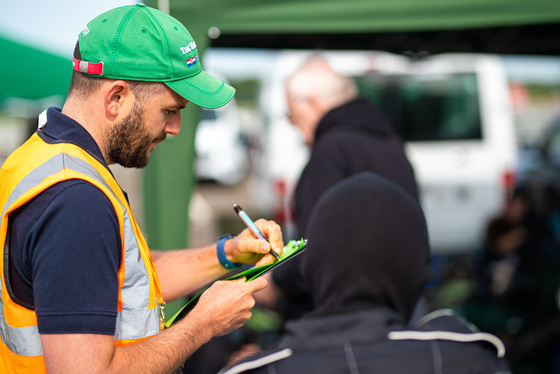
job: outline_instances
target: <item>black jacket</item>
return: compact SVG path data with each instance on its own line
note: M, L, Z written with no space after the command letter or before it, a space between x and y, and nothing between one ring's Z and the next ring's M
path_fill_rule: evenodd
M505 351L502 341L492 335L478 332L473 327L447 312L435 312L414 323L410 323L415 306L429 277L430 252L426 223L420 206L406 191L394 183L373 173L366 172L347 178L330 188L318 201L310 217L308 231L308 247L301 260L301 275L314 301L313 312L298 320L288 322L277 350L248 360L229 369L225 373L325 374L414 373L458 374L477 373L508 373L507 364L503 358Z
M370 171L384 177L402 187L418 202L418 194L413 170L405 155L401 139L394 133L386 117L376 109L365 99L356 99L332 110L323 117L317 127L309 161L303 171L298 182L295 195L296 220L298 232L298 238L305 235L310 213L316 202L327 189L336 183L348 177L361 172Z
M297 229L297 239L302 237L307 238L306 227L312 210L318 200L327 189L345 178L363 172L373 172L395 183L404 189L414 200L418 201L418 194L413 170L405 155L401 139L393 131L386 117L369 103L366 99L356 99L332 110L324 116L317 127L310 158L299 179L295 195L295 205ZM283 292L278 305L279 311L285 320L296 318L311 310L312 302L298 273L298 269L301 258L296 258L273 272L273 280Z
M276 350L251 357L235 365L221 370L221 374L249 373L254 374L326 374L337 373L361 374L378 373L453 374L496 373L504 374L509 373L508 365L502 357L505 353L503 343L495 336L473 330L470 325L447 312L440 311L432 313L420 321L418 326L409 330L404 328L399 315L387 309L377 308L336 314L311 316L287 324L287 332Z

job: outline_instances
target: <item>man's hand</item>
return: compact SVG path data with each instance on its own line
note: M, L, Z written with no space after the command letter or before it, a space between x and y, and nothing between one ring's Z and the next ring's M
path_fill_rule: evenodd
M258 291L264 289L267 285L266 279L259 277L249 282L245 282L245 277L234 280L226 281L217 281L201 295L200 299L194 309L190 312L185 320L191 321L195 319L199 321L206 321L211 337L224 335L239 328L250 318L252 314L251 310L255 304L253 294Z
M47 371L54 374L79 373L100 373L107 374L129 372L170 373L203 344L215 336L226 334L242 326L251 316L251 310L255 302L252 294L266 287L267 281L261 277L245 283L244 278L231 281L219 281L213 284L201 297L197 305L183 320L149 339L129 346L115 347L114 335L92 334L40 334Z
M257 266L260 266L272 263L277 259L270 253L271 247L278 255L282 254L284 245L282 238L282 234L280 226L273 221L268 221L263 219L259 219L254 223L268 240L268 242L257 238L249 229L245 229L236 237L226 241L225 250L227 256L230 261L238 263L256 263Z

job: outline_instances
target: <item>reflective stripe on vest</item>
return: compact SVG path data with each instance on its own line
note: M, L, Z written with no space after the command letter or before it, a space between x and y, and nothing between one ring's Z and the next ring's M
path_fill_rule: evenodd
M58 153L24 177L12 191L6 203L2 208L2 218L4 218L10 207L30 189L41 184L47 177L52 176L65 169L73 171L93 179L106 187L105 195L109 192L120 205L124 213L124 279L121 291L122 299L122 310L118 312L115 335L115 340L129 340L144 339L158 333L160 328L157 302L154 308L149 309L150 289L150 278L146 266L140 252L138 240L133 227L133 223L128 210L108 184L95 168L86 161L66 153ZM0 335L7 347L13 352L23 356L35 356L42 355L42 351L37 326L13 327L9 325L4 317L4 302L0 293ZM8 249L8 240L5 241L5 254ZM3 286L0 282L0 291Z
M32 326L16 328L10 326L6 323L4 315L4 308L1 294L0 297L0 318L1 316L0 325L0 336L2 340L11 351L22 356L26 356L29 357L42 355L42 348L37 330L37 326ZM2 287L0 282L0 292Z

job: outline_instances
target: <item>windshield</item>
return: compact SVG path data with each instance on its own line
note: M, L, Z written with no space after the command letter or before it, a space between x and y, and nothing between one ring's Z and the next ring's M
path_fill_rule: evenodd
M475 73L456 73L443 75L439 74L411 75L387 75L371 74L363 76L355 77L361 96L370 99L374 105L387 114L391 121L393 126L405 141L427 141L481 139L482 135L477 81Z

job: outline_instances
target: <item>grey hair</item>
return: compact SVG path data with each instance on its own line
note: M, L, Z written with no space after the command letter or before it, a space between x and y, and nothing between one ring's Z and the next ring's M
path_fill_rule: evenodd
M353 99L357 96L357 88L355 82L351 77L345 76L333 70L325 60L319 57L313 57L308 60L292 75L286 81L286 88L291 97L297 100L304 100L312 96L319 98L330 108L339 106Z

